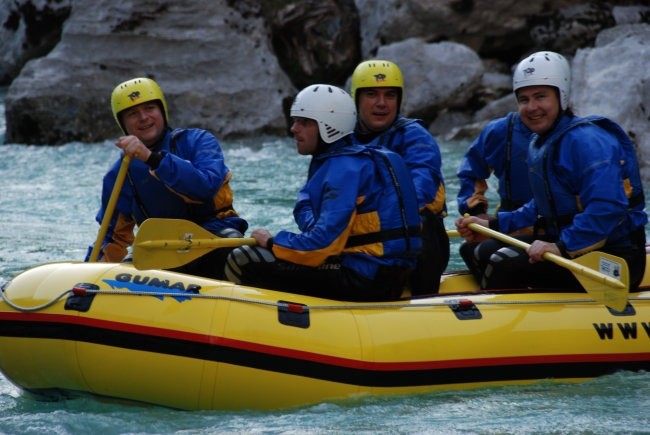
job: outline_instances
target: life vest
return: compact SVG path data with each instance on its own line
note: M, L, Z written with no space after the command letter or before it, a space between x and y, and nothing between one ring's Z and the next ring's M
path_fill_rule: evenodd
M420 228L421 220L418 212L417 199L411 176L405 163L399 154L383 147L372 144L366 145L353 144L346 137L343 141L346 145L320 155L316 159L320 161L329 158L346 155L365 155L372 159L381 179L381 199L375 203L359 203L357 215L353 223L344 251L346 253L363 253L377 257L399 257L412 258L421 250Z
M417 206L417 198L410 174L402 158L396 153L379 146L352 146L352 152L369 155L373 160L381 175L383 190L379 204L379 208L376 212L379 218L379 231L369 231L361 225L353 225L351 234L346 244L345 252L352 252L359 251L362 247L379 243L383 245L382 251L384 256L398 255L409 257L416 255L421 250L420 225L420 219Z
M537 227L543 228L546 234L552 236L557 236L562 228L571 225L575 215L583 211L580 201L580 192L569 191L561 178L555 174L551 174L549 168L553 167L553 163L558 157L559 148L566 133L579 126L592 124L599 127L613 135L619 145L622 181L628 202L628 208L630 220L629 226L633 229L645 224L647 217L644 211L645 201L634 145L622 129L615 122L600 116L591 116L582 118L563 118L556 128L557 132L547 139L540 147L536 146L540 136L535 135L531 141L528 159L530 184L535 198L535 203L539 217Z
M634 144L629 137L618 124L605 117L593 115L581 119L576 125L591 123L599 126L617 137L618 141L621 146L623 154L621 158L622 172L626 196L628 197L630 210L643 210L645 206L645 200L643 188Z
M516 120L520 127L531 133L525 126L516 112L512 112L507 115L508 119L508 126L506 140L504 170L502 175L499 180L499 185L500 203L496 211L512 211L517 209L524 205L530 198L530 191L528 185L517 180L513 180L512 174L514 165L518 166L522 163L513 159L513 137L515 122ZM524 199L515 200L512 196L524 197Z
M152 213L145 204L144 198L153 195L161 202L166 195L162 194L164 190L170 192L184 203L187 213L187 218L199 223L201 223L213 218L221 219L229 217L238 217L237 213L232 206L233 202L233 194L229 183L233 173L228 172L225 177L224 181L210 202L205 202L190 198L180 193L175 191L163 183L157 189L158 193L148 191L155 187L148 183L145 189L142 184L140 188L129 171L128 176L128 181L133 193L133 197L138 207L139 213L136 213L136 220L140 223L145 219L153 216L157 216L157 213ZM179 137L188 130L178 128L168 133L170 135L169 142L169 153L177 155L176 143ZM167 210L173 209L172 203L175 201L170 197L167 201L169 204L164 208ZM154 178L158 179L154 170L147 169ZM146 192L139 192L143 190Z
M440 167L428 168L433 172L431 175L435 184L437 177L439 181L437 186L430 186L430 178L422 176L422 160L431 158L430 151L423 151L422 144L434 147L433 152L437 153L439 158L440 151L437 144L426 128L421 120L406 118L400 115L390 127L389 129L376 135L370 135L368 139L363 139L364 135L360 133L355 133L355 138L370 147L384 147L400 155L408 165L415 165L418 169L410 174L417 192L419 188L421 192L428 191L432 194L419 199L420 212L427 210L437 216L443 217L447 216L446 199L446 190L443 175ZM418 147L412 148L412 144ZM430 191L436 189L435 193Z

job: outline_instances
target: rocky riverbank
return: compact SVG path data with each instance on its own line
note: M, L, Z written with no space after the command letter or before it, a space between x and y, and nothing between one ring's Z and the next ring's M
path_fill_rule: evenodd
M115 84L135 76L150 76L160 83L168 98L172 125L206 127L222 138L286 132L286 110L297 90L309 83L328 82L344 86L358 61L372 57L393 59L403 70L406 84L404 113L424 119L436 136L449 138L474 135L486 121L514 109L509 71L517 61L532 51L547 49L562 52L572 61L573 75L571 104L579 115L603 114L621 123L638 145L644 170L650 179L650 44L650 8L637 1L598 2L558 0L523 2L512 0L328 0L312 1L198 0L118 2L103 0L0 0L4 5L0 12L0 80L9 87L6 99L6 142L53 145L76 140L92 143L119 135L110 112L108 98Z

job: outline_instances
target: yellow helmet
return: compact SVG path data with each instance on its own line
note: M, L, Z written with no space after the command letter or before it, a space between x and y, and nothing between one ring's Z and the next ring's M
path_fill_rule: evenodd
M147 78L135 78L124 82L115 87L112 93L111 100L111 105L113 114L116 121L124 133L127 133L119 117L120 113L129 108L146 102L155 101L160 101L163 112L163 116L167 125L169 125L168 112L165 98L159 86L154 80Z
M352 75L351 86L351 95L354 101L357 101L356 91L361 88L384 87L394 87L399 88L401 94L403 94L403 76L398 66L393 62L385 60L369 60L360 63L355 69Z

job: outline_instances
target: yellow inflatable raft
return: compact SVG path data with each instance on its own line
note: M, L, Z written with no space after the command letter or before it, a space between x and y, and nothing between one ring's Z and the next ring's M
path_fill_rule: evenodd
M41 265L19 275L4 286L0 303L0 369L14 384L34 393L82 392L185 409L265 409L298 406L364 394L398 394L528 383L543 379L579 381L623 370L650 370L650 278L647 274L641 291L629 294L623 308L615 311L591 292L523 291L478 291L471 277L461 273L444 275L440 295L385 303L349 303L247 287L161 270L138 270L132 264L81 263L67 262Z

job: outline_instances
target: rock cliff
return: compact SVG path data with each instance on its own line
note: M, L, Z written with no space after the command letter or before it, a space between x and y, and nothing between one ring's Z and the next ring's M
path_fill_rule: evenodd
M475 134L485 121L515 108L510 88L511 67L529 52L547 48L561 52L571 60L573 68L572 104L580 115L597 113L609 116L621 123L639 145L645 165L650 167L650 100L649 37L650 8L641 1L617 1L615 5L598 1L548 0L544 2L522 2L515 0L303 0L145 0L122 2L103 0L0 0L0 54L0 81L10 85L6 98L6 142L54 145L71 141L95 142L119 135L110 112L109 96L116 83L138 76L152 77L160 83L168 99L172 125L208 128L221 138L286 132L286 110L298 89L311 82L328 82L344 86L357 62L370 57L385 57L401 65L406 81L404 114L423 118L436 135Z

